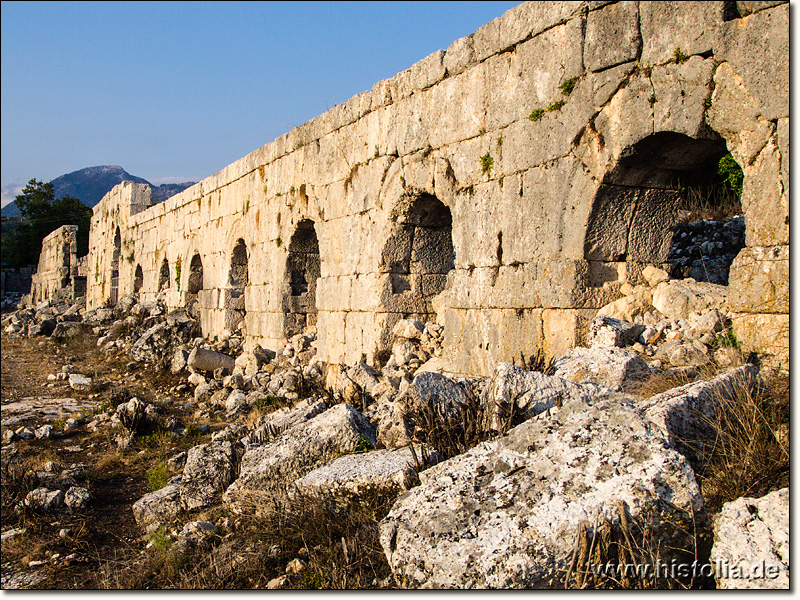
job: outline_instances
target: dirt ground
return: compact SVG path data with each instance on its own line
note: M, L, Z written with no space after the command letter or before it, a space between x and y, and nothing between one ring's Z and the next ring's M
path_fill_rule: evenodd
M132 503L151 490L145 471L153 462L178 452L181 442L170 444L161 442L158 448L136 447L121 452L107 426L94 432L81 427L51 439L19 440L3 448L3 532L13 527L27 532L2 542L2 565L3 587L7 589L18 586L51 589L86 589L107 587L110 583L102 578L110 561L127 561L144 552L147 541L135 523L131 509ZM9 340L4 333L2 340L2 431L23 426L37 427L48 422L61 430L65 418L81 416L73 413L62 413L58 419L58 399L69 397L81 401L83 421L91 421L94 414L108 408L114 395L125 390L146 400L170 404L181 399L166 393L176 382L159 375L156 379L133 364L127 365L124 357L106 357L93 346L93 339L61 345L49 340ZM71 515L62 510L49 514L17 513L5 502L14 492L17 503L24 492L37 486L28 481L18 481L9 470L21 464L41 471L48 460L64 468L80 462L88 467L88 478L80 484L91 491L92 501L87 509ZM85 392L72 390L67 381L48 381L48 375L58 373L64 365L72 365L75 372L93 377L93 390ZM10 408L35 398L39 409L15 414L24 418L22 422L12 420ZM29 561L46 561L54 554L71 558L29 568ZM46 405L55 406L55 411L40 409Z

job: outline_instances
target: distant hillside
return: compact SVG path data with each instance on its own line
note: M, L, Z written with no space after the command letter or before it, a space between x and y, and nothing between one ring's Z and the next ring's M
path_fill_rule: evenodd
M151 187L153 202L159 203L191 186L195 182L188 182L176 184L164 184L156 186L144 179L130 174L119 166L97 166L86 168L60 176L52 181L56 198L60 198L68 195L79 199L89 207L94 207L108 191L118 184L124 181L130 181L147 184ZM2 208L0 215L5 217L12 217L20 214L15 201Z

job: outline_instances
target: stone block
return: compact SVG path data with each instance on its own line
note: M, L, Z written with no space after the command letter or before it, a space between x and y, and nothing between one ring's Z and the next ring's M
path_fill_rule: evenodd
M447 48L443 60L443 64L449 76L457 75L476 63L473 42L473 34L470 35L457 39Z
M789 116L789 98L787 93L789 86L789 5L785 4L753 14L745 18L726 22L719 27L713 49L715 60L728 62L733 70L741 76L747 89L756 100L764 118L771 121Z
M641 48L641 41L639 33L639 11L637 2L623 1L590 12L586 20L586 31L584 45L584 64L589 71L597 71L636 59Z
M240 510L256 510L265 497L273 493L282 493L287 485L329 462L341 454L354 450L364 439L375 445L375 428L359 413L348 404L340 404L307 421L296 426L271 442L246 452L242 458L239 477L224 494L224 501Z
M788 0L737 0L736 5L740 16L745 17L749 15L781 4L788 3Z
M702 496L691 469L681 456L666 446L628 401L613 397L596 400L591 406L580 400L573 400L548 417L529 420L498 439L481 445L421 473L422 484L400 497L380 525L380 540L395 579L412 588L563 588L580 528L605 519L618 523L620 505L655 538L665 535L664 523L674 518L692 532L691 522L684 515L704 515ZM670 548L693 549L693 536L675 529Z
M674 59L676 50L687 56L702 54L711 51L717 28L723 24L724 1L707 1L703 2L647 2L639 3L639 9L642 44L641 62L648 66L664 64Z
M746 313L789 313L790 308L789 269L789 258L790 254L788 246L745 248L741 250L731 266L729 278L729 306L732 311Z
M694 138L707 136L707 126L705 122L705 100L711 97L711 82L715 67L713 58L704 59L699 56L693 56L681 64L671 63L654 67L651 76L655 97L654 112L654 132L667 131L681 133ZM678 3L679 6L687 3Z
M639 386L651 376L650 370L646 362L634 352L615 347L593 348L589 349L576 347L570 350L554 362L555 376L577 383L591 383L617 391L629 391Z
M227 487L235 477L235 466L236 456L232 443L228 441L217 441L196 446L189 450L180 485L180 498L187 510L192 510L208 506L214 502Z

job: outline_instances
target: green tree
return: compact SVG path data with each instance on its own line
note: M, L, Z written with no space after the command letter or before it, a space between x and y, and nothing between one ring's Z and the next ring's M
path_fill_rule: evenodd
M78 225L77 239L78 256L88 254L88 239L92 210L83 204L79 199L67 196L56 200L52 182L45 183L32 179L15 199L17 205L22 215L22 222L15 230L2 236L2 262L14 268L37 263L41 249L42 241L51 232L64 225Z

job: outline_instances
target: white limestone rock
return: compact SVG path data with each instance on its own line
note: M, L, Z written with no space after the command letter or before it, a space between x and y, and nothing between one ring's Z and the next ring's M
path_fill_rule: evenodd
M646 362L634 352L615 347L597 348L588 348L574 347L554 362L555 376L577 383L591 383L606 387L615 391L626 391L639 385L651 376L651 372Z
M612 346L623 347L634 344L637 338L645 329L644 325L629 322L603 315L599 315L590 322L587 339L590 348L600 348Z
M81 510L87 507L89 503L92 499L92 495L88 489L77 486L72 486L66 491L64 498L64 503L69 510L74 511Z
M272 412L259 420L252 433L247 436L247 443L264 444L276 438L284 432L319 415L325 411L327 407L326 403L320 399L314 402L302 401L292 408L285 407Z
M402 338L417 340L421 338L424 330L423 324L419 321L415 319L400 319L393 329L393 336Z
M92 388L92 379L83 375L77 374L69 374L69 384L71 388L77 391L90 391Z
M45 511L49 511L57 509L63 506L65 495L62 490L50 490L43 487L35 489L28 493L24 501L25 505L31 508Z
M208 372L213 372L219 368L223 368L232 371L235 367L235 360L231 356L218 352L197 347L192 350L187 359L187 364L193 368Z
M417 462L420 472L424 470L423 459L423 451L428 459L427 467L442 461L443 456L434 450L419 445L414 447L414 454L410 446L393 450L376 450L368 452L345 455L320 468L309 473L295 482L295 491L298 497L313 497L330 504L331 508L347 505L365 497L373 498L378 495L383 499L393 498L408 490L418 482L417 473Z
M259 507L260 502L254 503L253 498L262 499L272 493L281 493L287 485L340 455L354 450L365 440L375 446L375 428L363 416L348 404L339 404L317 416L288 430L269 443L246 452L242 457L238 479L232 483L223 496L225 502L238 510L246 510Z
M596 385L580 385L558 377L549 376L539 372L525 370L507 363L499 363L482 395L481 401L490 420L485 424L491 431L501 431L507 428L504 424L515 415L519 415L519 419L525 420L552 408L572 400L588 401L604 389Z
M180 498L188 510L209 506L227 487L235 477L235 468L236 454L231 441L216 441L206 444L202 444L189 450L180 485Z
M180 493L180 484L175 482L160 489L147 494L135 502L132 506L134 518L139 527L148 532L156 530L160 524L172 522L183 510Z
M380 526L380 539L396 581L408 588L542 588L563 587L581 522L587 522L591 537L593 524L598 517L619 523L618 500L626 504L632 518L659 539L668 539L671 548L692 548L691 534L682 533L680 527L691 527L684 514L704 515L703 501L693 473L685 459L667 446L627 398L614 394L599 398L590 406L579 400L571 401L547 417L533 418L510 431L506 436L484 443L420 474L422 483L399 498ZM668 525L670 521L681 523L679 527Z
M729 292L727 286L723 286L704 282L699 282L689 279L660 282L653 292L653 306L671 320L687 319L692 312L706 312L713 308L720 309L726 305Z
M790 582L789 575L789 488L783 488L758 499L742 498L724 504L714 523L714 543L709 561L717 567L715 577L718 589L789 589Z

